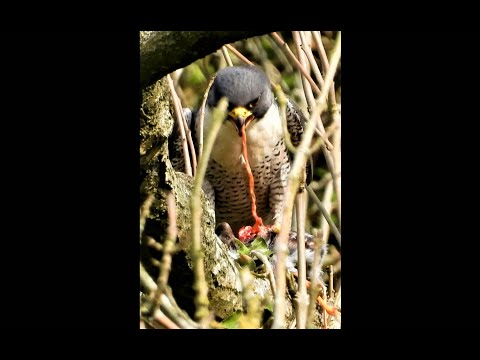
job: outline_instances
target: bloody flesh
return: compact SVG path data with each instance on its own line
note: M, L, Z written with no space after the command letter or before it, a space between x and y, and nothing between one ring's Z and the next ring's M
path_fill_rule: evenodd
M254 180L252 172L248 161L247 142L246 135L245 126L241 126L242 144L242 152L245 162L245 166L249 179L249 192L251 200L252 208L252 215L255 220L253 227L246 226L239 230L239 239L243 241L247 241L257 234L259 231L264 230L263 219L257 215L256 204L256 199L254 189Z

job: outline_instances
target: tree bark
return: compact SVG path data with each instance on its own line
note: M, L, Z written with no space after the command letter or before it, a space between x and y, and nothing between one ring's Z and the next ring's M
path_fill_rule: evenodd
M151 85L161 78L177 69L184 67L196 60L204 57L220 49L223 45L243 39L268 33L270 31L159 31L157 32L141 32L140 37L140 84L142 89L147 86Z

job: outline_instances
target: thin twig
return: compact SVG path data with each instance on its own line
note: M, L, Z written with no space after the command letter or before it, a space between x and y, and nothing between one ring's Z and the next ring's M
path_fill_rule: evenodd
M163 245L163 253L161 263L160 271L158 279L158 283L165 287L168 285L168 280L171 268L172 259L171 254L175 246L175 242L177 237L176 214L175 197L172 192L168 192L166 199L168 212L168 222L167 235L165 241Z
M316 119L318 126L317 132L323 140L325 138L327 143L324 145L320 139L315 142L310 148L312 153L317 151L318 147L321 147L324 154L329 171L333 174L338 172L332 154L329 152L335 148L333 146L328 140L329 135L326 132L320 117ZM303 53L300 46L301 44L300 38L301 39L299 32L293 32L294 41L297 47L297 51L299 55L300 62L305 68L307 64ZM309 108L313 108L315 102L313 96L310 86L303 81L304 85L305 94ZM335 189L338 190L337 184L338 183L334 183ZM334 87L333 81L330 90ZM301 78L304 80L304 77Z
M316 94L319 95L321 94L321 91L314 81L308 73L304 66L299 62L293 53L290 49L287 43L275 32L271 33L271 34L274 40L282 47L286 50L286 53L288 57L292 60L294 64L297 68L305 77L309 83Z
M178 87L178 82L184 69L185 68L181 68L174 71L170 74L172 78L174 84L176 95L177 93L179 100L180 98L180 103L185 103L186 98L184 93L181 87L179 85Z
M327 325L328 319L326 308L324 306L323 310L324 328L325 329L327 329ZM324 286L323 288L323 299L324 299L326 303L328 303L327 301L326 290Z
M295 156L291 170L288 177L288 187L284 204L281 228L275 247L277 259L276 271L277 291L277 296L275 297L274 320L271 328L284 328L285 313L285 302L286 280L285 276L286 264L286 257L288 253L288 249L287 242L290 229L291 217L295 196L299 187L301 170L304 169L307 158L307 154L315 129L316 124L313 120L325 109L326 100L340 57L340 50L341 38L339 34L331 61L331 65L326 75L324 87L308 122Z
M321 190L332 180L332 176L330 172L326 172L319 181L312 181L310 184L311 188L316 191L320 191Z
M333 265L330 265L330 269L329 284L329 298L332 298L333 296L333 283L334 273L334 269Z
M329 171L333 174L337 173L334 160L332 155L329 150L333 150L333 146L329 141L329 145L323 144L320 139L310 147L312 152L316 151L319 145L321 146ZM295 42L297 46L297 50L299 54L300 61L302 65L306 66L306 61L303 53L300 49L300 38L298 32L293 32L293 37ZM313 109L315 102L313 98L313 94L309 86L304 86L305 95L307 100L308 106ZM322 134L321 139L328 139L328 135L325 130L322 122L320 116L316 118L311 117L316 120L319 128L316 132ZM332 79L332 88L334 85ZM334 183L334 187L338 184ZM337 190L336 186L334 190ZM306 85L304 81L304 85Z
M308 58L311 68L317 80L321 87L323 87L324 83L324 81L317 63L313 55L313 53L310 46L307 41L305 34L303 31L299 31L298 33L300 37L301 41L300 47Z
M339 286L339 288L336 294L334 304L334 308L338 308L338 303L340 302L341 294L341 286Z
M146 243L146 245L153 248L154 249L158 251L163 251L163 245L159 243L153 238L151 236L147 236L145 237Z
M333 148L333 154L332 158L334 166L333 166L336 170L336 172L339 172L341 167L340 160L341 160L340 151L340 113L339 115L340 107L336 102L335 87L330 88L329 99L331 106L331 111L334 123L338 124L339 128L338 133L334 133L334 140L333 140L335 144ZM319 53L322 66L325 73L328 70L329 66L328 58L322 42L320 32L312 31L313 39L317 47ZM341 188L340 183L341 179L339 175L338 177L334 177L334 186L338 201L339 205L339 209L338 214L339 222L341 225Z
M332 204L333 186L333 182L330 180L324 190L322 202L321 202L325 209L328 214L331 214L332 210ZM330 233L330 226L327 220L324 216L322 216L320 222L320 228L322 229L323 233L323 240L325 244L327 244Z
M306 325L308 306L308 297L306 287L306 266L305 243L305 219L306 215L305 196L305 191L297 193L295 201L297 224L297 251L298 259L297 263L298 279L298 290L295 298L297 302L297 329L305 329ZM305 175L303 171L303 177L301 181L305 183Z
M222 46L221 50L224 57L228 66L233 66L233 64L231 59L229 55L226 47L224 46Z
M323 43L321 40L321 37L320 32L316 31L312 31L312 36L319 53L321 64L324 72L325 74L328 69L329 65L328 57L324 48ZM329 98L329 100L331 105L336 105L335 88L333 85L330 91Z
M321 201L318 198L313 190L308 186L307 185L307 190L312 199L313 199L315 203L330 226L332 232L336 238L340 246L341 246L341 235L338 229L331 218L330 215L323 205Z
M257 66L249 60L237 50L230 44L227 44L226 47L230 50L241 60L247 64L253 66ZM269 78L271 86L275 86L276 84L270 79Z
M249 65L255 66L255 64L253 63L244 56L230 44L226 44L225 47L226 47L231 51L242 61Z
M203 260L204 257L202 249L201 236L201 219L202 213L201 194L203 181L205 176L210 155L217 135L222 125L225 118L228 101L226 98L222 98L217 107L213 109L211 127L204 146L204 151L199 161L192 191L190 204L192 220L192 238L191 257L193 261L194 278L195 278L194 288L196 292L195 300L196 310L195 317L202 324L209 314L208 305L208 287L205 278L205 274Z
M239 323L239 327L245 329L256 329L260 328L261 320L261 315L262 311L260 298L254 293L253 288L253 276L248 268L242 268L240 271L240 278L242 285L242 290L243 306L245 310L246 308L245 316L240 319Z
M181 309L176 302L169 287L164 288L160 288L161 294L159 298L160 309L173 321L181 328L189 329L200 328L201 326L193 321L186 312Z
M292 143L290 134L287 127L286 113L287 99L283 91L279 85L274 86L275 95L277 99L281 116L282 125L284 136L284 140L287 147L290 152L295 153L296 149Z
M261 253L253 249L250 253L258 258L265 266L269 281L271 286L272 294L275 298L276 292L276 287L273 269L271 264L267 257Z
M203 97L202 104L200 108L200 111L198 119L198 133L199 131L198 140L199 153L198 155L199 161L202 156L203 152L203 140L204 136L203 135L205 111L206 102L207 100L209 91L215 79L216 75L214 75L209 82L209 83Z
M305 54L303 52L301 48L301 42L300 37L298 31L292 31L292 35L296 49L298 61L305 70L309 73L308 64L305 58ZM308 107L312 109L316 100L312 91L312 87L306 76L301 72L301 79L305 97L306 98ZM314 121L321 122L320 117Z
M269 35L264 35L265 40L268 42L274 52L276 57L281 63L284 66L286 73L291 73L293 72L293 68L288 59L278 44L274 41L272 39Z
M341 142L340 115L338 111L333 114L334 124L338 126L337 130L333 135L333 146L332 157L334 162L334 166L338 174L333 180L334 182L334 186L336 191L338 207L338 211L337 211L339 223L339 227L341 227L341 172L340 174L341 168Z
M152 204L154 199L154 195L153 194L149 194L142 205L140 209L140 238L142 236L146 220L148 217L150 213L150 208Z
M320 136L310 147L309 150L309 154L311 154L315 153L318 149L322 147L324 151L327 155L325 156L329 155L329 152L325 150L333 150L333 145L328 141L328 137L336 133L338 127L335 123L334 125L330 126L328 130L322 134ZM331 145L327 145L327 141L329 144Z
M147 120L151 120L151 117L147 115L142 107L140 109L140 116L145 119Z
M321 284L320 280L321 260L321 249L325 243L323 240L323 231L321 237L318 233L314 239L314 257L312 266L312 270L310 292L310 299L308 308L307 319L307 328L313 328L313 322L316 305L316 300L318 296L320 290L319 285Z
M147 272L142 264L140 262L140 281L141 285L145 288L146 292L144 293L147 295L156 291L158 287L154 280L153 280Z
M160 310L158 309L156 309L154 313L153 318L165 327L165 328L170 329L180 329L180 327L176 324Z
M250 38L247 42L251 42L252 46L252 48L254 48L257 53L258 58L262 63L267 62L272 63L269 59L268 55L261 43L261 41L260 37L252 37L254 38Z
M175 115L181 138L182 142L182 147L184 156L185 168L185 173L190 176L193 176L191 165L185 130L185 128L182 117L181 112L183 112L179 107L174 94L175 92L173 84L171 77L167 74L167 81L169 85L170 91L172 95L172 99L174 110Z
M282 45L285 44L287 50L288 49L287 53L292 60L295 65L306 78L308 82L308 88L310 88L312 82L314 83L313 79L308 75L308 73L303 66L291 51L286 43L282 40L278 34L274 33L273 32L272 36L275 40L281 47L285 47ZM318 127L315 131L317 135L322 136L325 132L323 125L320 118L316 119L318 123ZM328 140L329 139L324 139L326 149L329 150L334 147L332 145ZM314 106L313 104L307 104L311 112ZM308 96L307 94L311 92L309 90L305 95L308 101ZM302 82L303 84L303 79Z

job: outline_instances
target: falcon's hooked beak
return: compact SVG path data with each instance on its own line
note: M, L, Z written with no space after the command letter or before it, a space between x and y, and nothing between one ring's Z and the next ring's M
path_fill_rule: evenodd
M227 119L231 121L232 121L236 128L239 135L240 137L242 132L241 131L243 126L247 127L255 117L254 114L245 108L241 106L238 106L228 113L228 115Z

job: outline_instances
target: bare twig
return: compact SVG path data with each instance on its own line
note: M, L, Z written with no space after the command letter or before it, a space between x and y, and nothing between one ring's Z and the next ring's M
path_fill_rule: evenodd
M329 285L329 298L332 298L333 296L333 283L334 273L334 269L333 265L330 265L329 270L330 268Z
M304 168L307 158L308 149L311 143L316 124L313 120L325 109L326 100L340 57L340 49L341 39L339 34L331 61L331 65L325 77L325 84L315 108L312 112L310 121L307 124L301 141L298 147L288 179L289 188L286 192L286 196L284 204L281 228L275 247L277 259L276 273L277 289L277 295L275 299L274 320L272 326L274 328L280 328L284 327L286 282L285 273L286 257L288 253L287 241L290 228L292 210L295 197L299 186L301 170Z
M323 310L324 328L325 329L327 329L327 325L328 319L326 308L324 306ZM326 290L324 286L322 289L323 293L323 300L324 298L326 303L327 301Z
M226 44L225 47L226 47L231 51L242 61L249 65L250 65L254 66L255 64L253 63L244 56L230 44Z
M240 278L242 285L242 294L244 309L246 309L245 316L239 320L239 327L245 329L258 329L260 326L262 309L260 305L261 302L259 297L253 293L253 276L248 268L242 268L240 271Z
M176 100L175 91L171 77L167 74L167 80L172 96L174 111L176 118L182 142L182 147L184 156L185 168L185 173L190 176L193 176L188 147L184 123L183 124L182 114L183 110L179 108L178 103Z
M316 94L319 95L321 94L321 91L314 81L308 73L304 66L299 62L293 53L290 49L287 43L275 32L271 33L271 34L274 40L282 47L286 50L286 54L291 60L297 68L305 77L309 83Z
M272 294L275 298L276 291L276 287L273 269L271 264L267 257L261 253L255 250L251 250L251 254L257 257L265 266L270 284L271 286Z
M337 308L341 298L341 286L339 286L339 288L336 294L334 303L334 307Z
M312 154L316 152L321 146L323 148L322 149L326 155L324 156L331 156L327 150L331 150L335 147L329 142L328 137L336 133L338 127L336 124L332 124L326 132L322 133L320 133L320 137L313 143L312 144L309 149L309 153ZM329 144L331 145L326 145Z
M331 151L333 148L333 146L328 139L329 135L327 135L322 122L320 116L315 119L317 126L316 132L320 137L323 141L323 142L319 140L311 146L311 153L316 152L319 146L323 145L322 148L325 154L325 158L330 156L326 150ZM305 76L301 77L304 90L305 97L309 108L312 109L315 107L315 99L313 94L312 89ZM292 34L297 50L299 61L303 67L307 67L307 62L301 46L301 39L298 31L294 31ZM322 84L324 83L322 78ZM328 158L327 161L328 164Z
M317 63L314 57L310 46L307 41L305 34L303 31L299 31L298 33L300 37L301 41L300 47L304 52L306 54L307 58L308 59L312 70L317 80L321 87L323 87L324 83L324 81ZM331 90L333 89L334 91L334 87L332 87Z
M199 130L198 142L199 152L198 156L199 160L202 156L203 152L203 131L204 125L205 109L206 103L208 96L209 91L215 79L216 75L214 75L209 82L209 83L205 92L200 110L198 121L198 132Z
M177 235L176 217L175 198L172 192L168 192L166 200L167 204L168 214L168 222L167 235L165 241L163 245L163 253L161 263L160 271L158 279L158 283L164 287L168 287L168 279L171 268L171 263L172 261L171 254L174 248Z
M332 153L336 171L338 172L338 175L333 178L335 190L337 196L338 210L337 212L339 221L339 225L341 228L341 172L340 174L341 166L341 141L340 116L337 110L333 115L334 120L334 124L338 125L338 129L333 135L333 149Z
M314 313L316 305L316 300L318 296L320 290L319 285L321 284L320 280L321 258L321 250L324 244L323 237L318 234L314 239L314 257L312 266L312 270L310 292L310 299L308 308L307 319L307 328L312 328L313 326Z
M308 186L307 185L307 190L309 194L314 201L317 206L328 223L330 225L332 233L334 234L340 246L341 242L341 235L338 229L331 218L330 215L323 205L321 201L318 198L313 190Z
M324 190L322 202L321 202L325 209L328 214L331 214L332 208L333 182L330 180ZM329 241L328 240L330 233L330 228L329 224L327 220L323 215L321 218L320 225L321 230L322 228L323 234L323 240L325 244ZM312 197L314 193L311 193Z
M288 73L292 73L293 72L293 68L286 56L280 47L276 42L272 40L271 36L267 35L263 35L264 39L268 42L275 54L276 58L278 58L283 66L285 67L285 71Z
M140 280L143 287L146 291L145 293L146 297L146 304L150 314L154 314L157 309L159 309L172 321L181 328L198 328L199 326L190 319L187 314L180 309L176 303L168 287L158 286L157 285L146 271L140 262ZM152 326L154 325L150 322L149 322ZM148 320L147 318L143 320Z
M155 292L157 289L157 285L147 272L141 263L140 264L140 282L142 286L146 289L146 294L148 295L151 293Z
M307 72L309 74L308 64L305 58L305 54L303 52L301 48L301 43L299 33L298 31L292 31L292 35L296 49L298 61L301 65ZM301 72L301 79L305 97L307 101L308 106L311 110L314 106L315 98L312 91L312 87L306 76ZM314 121L321 122L320 117Z
M285 144L290 152L295 153L296 149L291 141L291 137L287 127L286 112L287 99L283 91L279 85L273 86L279 107L284 135ZM320 137L310 146L309 151L309 155L317 151L320 146L329 146L333 149L333 145L329 142L328 138L336 129L336 127L330 127L328 131L323 133L320 133Z
M147 115L142 107L140 109L140 116L146 120L151 120L151 117Z
M333 150L333 146L328 140L328 135L327 135L320 117L319 115L317 118L311 117L316 121L319 128L317 132L321 137L323 139L327 139L328 144L323 144L320 138L311 148L312 153L317 150L320 145L324 154L328 169L333 174L337 173L334 160L332 155L329 150ZM313 94L310 87L303 80L305 94L309 108L313 109L315 105ZM303 66L306 66L306 61L303 53L300 48L300 37L298 32L293 32L293 37L295 42L297 46L297 51L299 55L300 61ZM331 87L335 86L332 79L332 83ZM337 186L336 182L333 186ZM335 187L336 192L338 189Z
M286 113L287 99L280 86L275 84L274 89L275 93L279 107L280 112L285 143L287 147L290 152L295 153L296 149L292 143L290 134L287 127Z
M268 57L268 55L261 43L261 41L260 37L254 37L247 40L251 42L252 46L252 48L254 48L257 53L258 58L262 63L267 61L271 63L271 62Z
M310 116L318 125L318 129L316 129L316 133L323 139L325 143L318 142L314 144L313 149L314 151L320 144L326 160L327 166L332 175L337 173L332 155L329 152L329 150L333 149L333 145L328 141L328 137L324 136L325 130L322 122L320 116L316 117ZM308 85L304 80L303 82L304 77L302 77L302 82L304 86L305 97L306 97L309 108L312 109L315 107L312 90L310 87L310 80L313 81L309 76L304 69L303 65L307 65L303 57L303 53L299 50L298 51L300 58L301 63L296 59L294 55L285 43L286 47L291 58L293 58L295 64L299 64L300 65L299 69L306 78L310 79ZM296 43L300 45L300 40L297 33L293 32L294 40L296 39ZM336 181L334 184L336 192L339 191ZM276 35L279 40L281 38L277 35ZM275 36L271 35L275 38Z
M170 74L172 78L174 85L176 94L177 94L180 100L180 103L185 103L186 101L186 97L181 87L179 85L178 87L178 82L184 69L185 68L181 68L174 71Z
M331 173L327 172L319 181L313 181L310 183L310 187L314 190L317 191L321 190L332 180L332 176Z
M153 318L165 327L165 328L170 329L180 329L180 327L176 324L160 310L158 309L156 309L154 313Z
M149 194L142 205L140 209L140 238L142 236L146 220L148 217L150 213L150 208L152 204L154 199L154 195L153 194Z
M333 155L332 159L334 164L334 168L336 168L336 172L340 171L341 166L340 162L341 158L340 153L340 116L339 112L341 107L337 106L334 86L330 88L329 99L331 106L331 112L333 117L334 123L338 124L339 128L338 132L334 134L334 140ZM320 57L322 66L325 73L329 67L329 63L327 55L322 42L320 32L312 31L313 39L317 47ZM339 223L341 224L341 188L340 183L341 179L339 175L338 177L334 177L334 186L338 201L339 207L338 215L339 219Z
M204 257L201 242L201 217L202 213L201 200L201 193L203 181L205 176L210 155L217 135L225 117L228 101L226 98L222 98L217 107L213 109L211 128L205 143L204 151L199 160L190 202L192 221L192 240L191 255L193 262L194 277L195 279L194 288L196 292L195 300L196 308L196 318L201 323L209 315L208 304L208 287L206 283L203 260Z
M162 244L158 243L155 239L150 236L147 236L145 237L146 241L146 245L153 248L154 249L158 251L163 251L163 247Z
M222 46L221 50L224 57L228 66L233 66L233 64L231 59L229 55L226 47L224 46Z
M298 259L297 263L298 277L298 290L295 299L297 303L297 329L305 329L306 325L308 305L308 297L306 287L306 266L305 243L305 219L306 215L305 198L305 191L297 193L295 201L297 224L297 251ZM305 182L305 174L303 173L303 177L302 182Z
M321 36L319 31L312 31L312 36L319 53L322 66L324 72L325 74L328 69L329 65L328 57L324 48L323 43L321 40ZM336 87L332 86L329 96L330 104L335 106L336 102L335 93L335 88Z
M248 65L255 66L255 64L249 60L236 49L230 44L227 44L226 47L234 53L237 57ZM270 79L269 78L271 86L275 86L276 84Z

